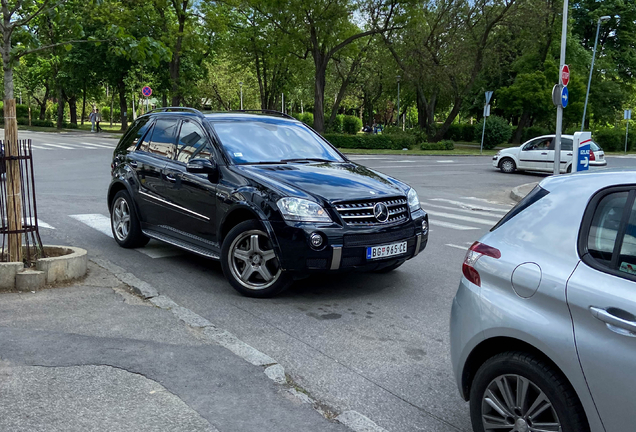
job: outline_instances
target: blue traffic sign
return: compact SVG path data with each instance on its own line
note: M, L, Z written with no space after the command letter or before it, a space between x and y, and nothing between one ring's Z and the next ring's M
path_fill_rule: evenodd
M587 139L589 140L584 141L579 144L578 151L578 156L577 171L584 171L589 169L590 145L592 139Z
M152 94L152 90L149 86L145 86L142 88L142 92L145 97L150 97Z
M561 94L561 104L563 108L567 107L569 98L569 95L568 88L564 86L562 89Z

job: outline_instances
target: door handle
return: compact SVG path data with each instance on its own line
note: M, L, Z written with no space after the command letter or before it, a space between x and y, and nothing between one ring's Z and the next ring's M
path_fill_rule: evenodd
M572 156L572 153L567 153L567 156Z
M621 318L612 312L623 312L623 314L633 316L628 313L616 308L609 308L609 310L592 306L591 305L590 310L593 316L603 322L610 326L624 330L630 333L633 333L632 336L636 336L636 322L630 319ZM609 329L615 331L611 328Z
M172 176L168 174L165 174L165 178L170 182L175 183L177 180L177 178Z
M542 152L541 155L546 155L549 153L545 152Z
M129 165L134 168L137 168L138 166L138 165L137 161L131 160L130 162L129 160Z

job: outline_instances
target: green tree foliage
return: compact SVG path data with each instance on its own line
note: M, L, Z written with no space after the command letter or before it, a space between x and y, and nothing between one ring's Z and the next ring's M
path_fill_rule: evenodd
M506 143L512 137L512 130L507 120L497 116L491 116L487 118L485 128L483 145L485 149L492 149L499 145ZM483 124L483 119L475 129L475 141L480 141L482 136Z

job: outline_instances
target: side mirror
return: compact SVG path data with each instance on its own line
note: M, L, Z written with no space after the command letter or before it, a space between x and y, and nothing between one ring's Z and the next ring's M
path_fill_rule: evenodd
M217 167L215 162L209 159L200 158L196 158L189 161L186 166L186 171L190 173L201 174L215 174L217 171Z

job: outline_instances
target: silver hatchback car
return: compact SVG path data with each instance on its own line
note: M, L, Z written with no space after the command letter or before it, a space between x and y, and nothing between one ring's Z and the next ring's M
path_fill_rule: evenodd
M463 264L463 276L452 305L451 322L451 355L454 372L462 397L469 401L473 431L494 431L633 432L636 425L636 171L603 171L546 178L489 232L470 247Z

